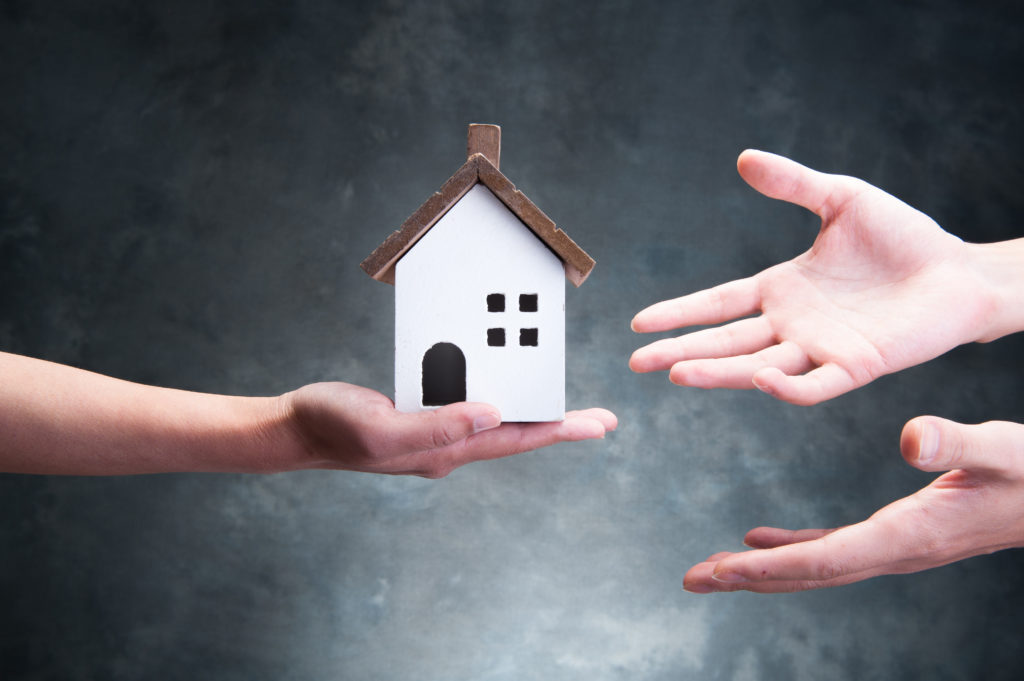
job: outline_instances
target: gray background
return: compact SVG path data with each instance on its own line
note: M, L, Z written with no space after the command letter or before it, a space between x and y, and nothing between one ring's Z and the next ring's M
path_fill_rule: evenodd
M1022 235L1024 15L1016 3L970 3L646 2L206 2L2 0L0 9L0 347L147 383L223 393L274 394L316 380L343 380L391 393L392 288L366 278L357 264L463 162L467 122L498 122L504 129L502 170L600 263L585 287L568 291L568 404L614 409L622 425L610 438L469 466L438 482L316 471L272 476L176 475L102 479L0 475L0 675L5 679L977 679L1020 678L1024 556L1013 550L920 574L789 596L691 595L680 590L683 571L715 550L736 548L752 526L819 527L854 522L932 479L904 465L896 447L903 422L925 412L970 422L996 418L1024 421L1022 338L966 347L823 405L799 409L754 393L677 388L663 375L632 376L626 358L642 341L627 329L631 315L646 304L758 271L807 248L818 219L755 194L735 174L734 159L747 146L784 153L819 169L863 177L916 206L968 241L993 241Z

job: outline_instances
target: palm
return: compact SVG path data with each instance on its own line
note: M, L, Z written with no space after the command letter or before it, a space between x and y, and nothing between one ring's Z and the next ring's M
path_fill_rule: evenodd
M1024 525L1016 512L1019 506L1006 503L1008 496L1024 502L1019 482L1013 488L1004 481L990 480L968 471L957 470L946 474L915 494L892 503L860 523L833 530L809 529L793 531L763 526L750 531L743 541L757 551L741 553L719 552L691 568L684 581L689 589L695 583L704 583L718 590L748 590L766 593L788 592L844 585L887 574L906 574L934 568L971 557L1020 545L1024 534ZM713 575L723 570L762 575L760 580L717 584Z
M867 185L828 219L811 249L793 260L758 275L763 310L777 338L794 342L802 349L810 365L836 364L860 386L879 376L931 359L959 343L974 320L967 316L949 314L950 310L965 311L974 307L962 282L962 241L942 231L930 218L876 188Z
M437 410L414 413L399 413L389 398L373 390L340 382L309 385L286 395L289 412L310 459L308 466L394 474L413 474L432 478L444 476L457 467L473 461L503 457L563 442L603 437L617 426L617 419L611 412L598 408L567 412L563 421L544 423L499 423L498 411L490 405L464 402L447 405ZM493 412L494 422L481 428L477 419Z
M914 421L931 421L943 429L941 452L928 462L920 462L921 431L912 422L904 432L902 448L909 463L924 470L940 470L954 463L965 466L946 472L922 490L886 506L865 521L835 530L808 529L795 531L766 527L757 528L746 534L745 543L758 550L741 553L720 552L690 569L685 580L686 587L698 591L743 589L761 592L782 592L843 585L880 575L916 572L999 550L1024 545L1024 520L1019 513L1024 500L1024 461L1014 453L1024 441L1024 425L997 421L971 427L926 417Z
M630 365L639 372L670 369L673 382L701 387L760 388L794 403L811 404L860 386L883 374L925 361L967 340L982 311L973 299L962 241L945 232L927 216L882 191L857 179L819 174L780 157L748 153L741 157L740 168L746 180L764 193L809 207L822 217L822 228L810 251L751 277L650 307L637 315L633 327L639 331L661 331L690 325L732 323L651 344L635 352ZM759 311L762 315L732 321Z

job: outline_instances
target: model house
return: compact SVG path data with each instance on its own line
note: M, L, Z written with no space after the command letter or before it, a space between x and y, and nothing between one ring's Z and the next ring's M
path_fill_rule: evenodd
M465 400L491 403L500 409L504 421L553 421L565 418L565 277L579 287L596 263L563 232L499 171L500 127L491 125L470 125L467 162L361 265L373 278L395 285L395 404L400 411L413 412Z

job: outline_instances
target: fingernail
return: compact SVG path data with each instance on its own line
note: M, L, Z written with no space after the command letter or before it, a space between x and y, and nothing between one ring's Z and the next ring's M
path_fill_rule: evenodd
M487 413L476 417L473 422L473 428L475 433L495 428L499 426L501 422L499 416L493 413Z
M771 387L766 384L760 383L756 380L752 380L755 387L766 394L773 396L775 395L775 391Z
M918 457L919 464L928 464L934 459L937 453L939 444L939 433L937 428L933 425L929 423L925 423L921 427L920 441Z
M711 593L714 589L710 586L705 584L697 583L699 584L686 585L685 583L683 587L685 591L693 593L702 594Z
M735 572L724 571L722 572L717 572L712 574L712 579L725 583L739 583L748 581L745 576Z

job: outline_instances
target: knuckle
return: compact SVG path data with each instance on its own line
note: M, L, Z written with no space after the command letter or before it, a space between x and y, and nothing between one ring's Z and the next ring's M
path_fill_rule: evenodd
M847 556L848 548L844 542L832 536L827 535L820 540L823 551L816 560L812 563L810 573L811 579L815 581L828 581L844 576L849 572L850 566Z
M711 308L716 316L721 316L725 312L727 304L727 297L725 292L720 288L715 288L710 291L710 298L709 303Z
M457 435L454 425L449 422L442 421L436 425L430 432L428 442L430 449L436 449L443 448L460 439Z
M727 326L721 328L718 332L717 344L724 349L729 350L741 344L744 339L744 335L739 329Z
M819 562L814 566L813 573L813 577L815 581L827 581L846 575L846 567L844 562L839 559L834 557L830 557Z
M876 378L880 373L879 366L884 366L884 360L880 360L878 357L864 356L851 366L845 366L841 364L836 365L845 372L847 380L856 385L862 385L870 382Z

